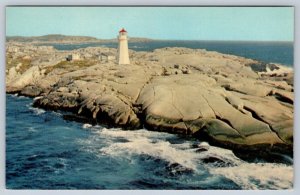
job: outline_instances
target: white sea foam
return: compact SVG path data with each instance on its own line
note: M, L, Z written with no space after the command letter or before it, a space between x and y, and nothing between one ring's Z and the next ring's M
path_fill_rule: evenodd
M94 126L90 128L95 130L96 135L106 139L106 146L95 152L99 152L98 155L108 155L115 158L127 158L131 160L132 156L145 154L157 158L162 159L170 163L177 163L186 168L193 170L197 174L204 172L203 168L213 175L219 175L227 178L233 181L244 189L287 189L292 188L293 180L293 167L288 165L272 163L248 163L236 157L231 150L224 149L212 146L207 143L199 143L198 146L205 146L206 151L196 152L198 148L190 147L194 143L190 141L186 141L182 143L173 144L168 141L169 138L176 138L175 135L164 133L144 130L128 131L113 128L109 129ZM213 157L225 162L229 162L233 166L221 166L217 163L203 163L203 160L208 158ZM117 140L120 138L127 140L126 142Z
M30 132L37 132L36 128L32 127L29 127L28 130Z
M42 96L38 96L33 99L34 101L40 99L44 97Z
M91 128L93 126L90 124L85 123L87 124L83 124L82 128L87 129L87 128Z
M64 114L54 111L50 112L57 116L62 116Z
M216 174L222 175L230 179L245 189L291 189L293 185L293 167L281 164L267 163L243 163L238 166L231 167L213 168L211 169L211 173Z
M194 155L193 153L184 151L185 150L179 150L175 148L168 142L163 140L163 138L175 136L169 134L149 131L145 130L128 131L124 131L119 129L107 129L105 128L98 132L103 136L115 138L123 138L128 140L128 142L112 142L112 144L105 147L100 150L103 154L108 154L112 156L116 156L129 157L134 154L146 154L155 157L163 159L172 163L179 163L185 167L190 168L196 170L196 166L192 161L194 158L189 155Z
M158 158L163 159L171 163L177 163L184 167L191 169L195 171L199 171L197 168L200 160L209 156L218 156L217 149L222 151L223 155L218 157L226 160L230 158L237 159L231 151L214 147L210 147L211 149L205 152L197 153L195 152L196 149L190 147L191 143L189 142L185 142L181 144L172 144L168 141L165 140L165 138L170 138L176 136L166 133L156 132L144 130L130 131L125 131L118 129L110 130L112 129L103 129L98 132L102 135L114 137L120 137L128 140L128 142L114 142L110 145L101 149L101 153L108 154L114 156L125 156L129 157L133 154L146 154L150 156Z
M168 133L149 131L144 129L138 130L123 130L119 128L115 128L109 129L105 128L101 128L99 132L102 135L104 135L112 137L121 137L129 139L134 141L137 139L142 139L144 138L156 140L154 139L162 139L175 137L176 136Z
M31 107L30 105L29 109L32 110L35 114L39 115L45 113L46 111L40 108Z
M134 46L131 47L133 48L142 48L144 47L134 45Z

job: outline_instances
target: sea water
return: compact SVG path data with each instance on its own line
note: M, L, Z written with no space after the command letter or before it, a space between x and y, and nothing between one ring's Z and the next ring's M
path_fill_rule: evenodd
M144 129L136 130L124 130L117 128L106 128L99 125L84 124L72 121L67 121L63 119L64 112L54 112L32 107L32 99L13 95L6 95L6 187L10 189L291 189L293 185L293 166L288 163L269 163L259 159L254 162L247 162L236 157L232 151L208 145L207 143L201 143L196 140L180 138L180 136L161 132L149 131ZM195 147L195 143L206 146L207 150L199 151L199 148Z
M137 51L152 51L155 49L166 47L185 47L195 49L205 49L209 51L215 51L226 54L230 54L244 57L254 59L268 63L279 63L288 66L293 67L293 42L262 42L222 41L159 41L137 42L129 42L129 49ZM81 43L77 44L48 44L59 50L71 50L81 48L103 46L101 47L105 47L118 48L117 43Z

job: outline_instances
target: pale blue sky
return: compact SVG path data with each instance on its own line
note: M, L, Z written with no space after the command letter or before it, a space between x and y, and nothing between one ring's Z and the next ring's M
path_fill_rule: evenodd
M92 36L105 39L116 37L120 28L125 27L131 37L144 37L158 39L189 40L238 40L279 41L294 41L294 8L290 7L6 7L6 36L36 36L50 34L79 35Z

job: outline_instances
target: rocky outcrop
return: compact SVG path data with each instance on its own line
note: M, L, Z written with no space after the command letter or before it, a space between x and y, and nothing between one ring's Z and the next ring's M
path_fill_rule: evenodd
M42 69L38 66L32 66L22 74L20 75L16 74L18 73L13 73L14 77L11 75L11 70L9 73L9 79L11 79L7 82L7 86L8 90L12 90L19 91L26 87L28 85L34 84L39 82L39 81L44 75L45 70L40 70Z
M145 122L148 126L159 130L163 129L172 132L184 134L192 134L201 135L205 134L216 141L229 143L232 145L245 145L268 144L270 145L287 143L290 141L286 136L282 139L276 133L265 120L251 116L247 111L254 111L248 108L259 108L247 101L239 99L218 87L214 80L204 75L194 75L186 78L182 76L174 76L166 78L157 78L144 88L137 102L141 104L144 112ZM267 116L275 115L281 111L270 109L266 109L267 106L261 108ZM286 122L291 115L286 118L280 118ZM274 116L274 121L279 118Z
M86 118L96 123L105 123L129 129L135 129L145 127L151 130L163 131L196 137L224 147L236 150L280 151L291 154L293 142L293 87L282 75L293 79L293 72L289 70L284 72L280 65L257 67L259 63L254 60L202 50L196 50L184 48L164 48L149 52L138 52L130 51L132 65L122 66L117 65L113 62L83 63L77 63L77 68L65 62L57 64L46 64L42 66L33 66L22 74L13 69L9 70L9 74L16 75L21 74L13 81L10 76L7 83L7 92L16 91L29 96L40 96L35 100L34 105L48 109L72 111L75 115ZM100 52L101 48L87 48L86 52L93 56L93 52ZM270 71L276 71L279 75L269 74ZM85 52L84 48L77 52ZM58 50L56 55L60 56Z
M30 97L36 97L40 95L43 91L42 89L35 85L31 86L32 85L29 85L25 87L20 91L20 94Z

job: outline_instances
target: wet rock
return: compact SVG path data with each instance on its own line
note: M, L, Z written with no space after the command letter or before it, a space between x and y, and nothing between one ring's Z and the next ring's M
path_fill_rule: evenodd
M218 167L229 167L236 166L236 163L235 163L230 160L226 159L222 159L221 157L213 156L209 156L206 158L202 159L202 162L208 164L213 164Z
M200 143L196 143L192 144L191 148L192 146L192 148L196 148L198 149L194 152L201 153L199 152L204 152L209 150L209 144L206 142L202 142Z
M247 65L250 66L253 71L258 72L266 72L267 70L267 64L262 62L255 62L257 63L252 63Z
M260 162L280 163L281 163L289 165L293 165L294 164L293 159L293 154L291 149L290 152L286 152L286 150L282 149L285 147L279 146L281 148L273 149L275 151L267 150L263 150L258 148L251 151L249 150L245 151L244 149L239 150L235 150L233 151L235 155L239 158L248 162L255 162L253 163Z
M203 148L202 147L198 148L195 152L199 153L204 152L209 150L207 148Z
M174 176L176 176L184 174L189 174L193 173L193 170L189 168L183 166L177 163L173 163L169 165L166 168L167 172L168 170L169 175Z
M77 115L73 114L65 114L64 113L63 118L66 120L79 122L84 123L96 124L94 120L91 120L91 119L84 116Z

